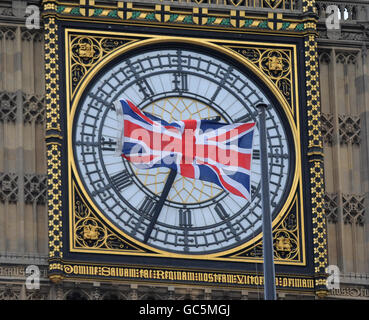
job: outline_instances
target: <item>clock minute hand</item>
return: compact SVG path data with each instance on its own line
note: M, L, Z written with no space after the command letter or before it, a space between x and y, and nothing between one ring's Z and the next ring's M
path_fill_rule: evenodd
M162 193L159 200L156 205L154 211L152 218L144 236L144 243L146 243L150 237L154 226L156 223L163 206L168 195L171 189L177 174L176 170L171 169L167 179Z

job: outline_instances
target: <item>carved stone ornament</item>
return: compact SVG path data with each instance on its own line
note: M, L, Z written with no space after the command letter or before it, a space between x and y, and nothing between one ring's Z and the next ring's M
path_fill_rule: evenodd
M46 193L47 191L47 186L46 184L47 180L47 176L45 175L33 175L27 174L24 178L24 182L25 202L28 203L45 204L47 195Z
M0 121L7 122L15 122L16 120L17 106L16 99L17 97L15 93L5 92L0 92Z
M322 63L329 64L331 61L331 56L330 51L329 51L323 50L325 51L320 51L319 54L319 62Z
M23 98L24 99L23 106L23 114L24 122L27 123L31 123L33 122L42 124L45 120L45 115L44 96L34 95L24 95Z
M338 219L338 197L337 193L325 193L324 198L324 204L325 212L328 222L333 223L337 223Z
M23 41L27 41L40 42L43 40L44 35L43 30L39 29L22 29L21 32L21 37Z
M334 139L334 130L333 119L333 115L331 114L322 113L321 116L321 120L322 128L321 126L322 132L323 142L331 145Z
M1 26L0 27L0 40L4 38L6 40L14 40L15 38L16 29L15 27Z
M0 173L0 201L3 202L17 202L18 198L18 187L17 180L18 182L18 177L16 174L12 173Z
M349 52L343 51L345 52L337 52L336 55L336 63L349 64L356 64L357 62L357 53L353 52Z
M349 144L347 143L356 144L360 144L361 139L360 136L361 129L360 126L360 118L359 116L349 115L339 115L339 130L340 142L343 144Z
M16 288L10 284L6 284L5 287L1 288L0 286L0 300L19 300L19 290L16 290Z
M342 194L343 206L343 217L344 223L349 224L353 224L364 225L365 205L364 206L365 197L364 195L360 195L344 194L343 196Z

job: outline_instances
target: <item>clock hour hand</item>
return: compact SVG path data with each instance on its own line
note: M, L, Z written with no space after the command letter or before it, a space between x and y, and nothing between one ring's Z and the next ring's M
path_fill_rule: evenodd
M154 226L156 223L163 206L168 195L171 189L177 174L176 170L171 169L167 179L162 193L159 200L156 205L154 211L152 218L148 227L146 230L144 237L144 243L146 243L150 237Z

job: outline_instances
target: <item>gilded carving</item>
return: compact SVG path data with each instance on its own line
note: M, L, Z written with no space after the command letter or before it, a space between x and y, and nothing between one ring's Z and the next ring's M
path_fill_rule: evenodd
M276 86L286 99L292 109L293 102L292 87L293 79L293 75L291 70L292 60L291 54L291 50L285 49L275 49L253 48L245 48L239 49L235 48L237 52L241 54L253 63L274 82Z
M83 229L83 238L89 240L97 240L99 236L98 226L90 225L85 225Z
M70 62L70 66L72 77L72 81L71 85L73 90L77 87L80 82L87 73L92 68L107 54L125 44L128 41L124 39L114 38L99 37L79 36L73 36L70 41L70 49L71 53Z
M289 261L290 262L296 262L300 261L301 257L301 246L299 234L298 213L295 211L298 206L296 200L292 210L290 210L278 225L273 230L274 256L275 262ZM261 238L254 246L246 248L235 256L239 257L244 257L257 258L262 259L263 255L263 244Z
M94 55L95 51L93 47L93 44L89 43L80 43L79 46L79 56L82 58L92 58Z
M78 248L93 249L97 248L111 250L128 250L140 252L139 249L127 242L119 236L114 233L110 228L106 227L99 217L93 212L85 202L76 189L76 187L73 188L74 198L73 206L74 218L73 228L74 232L74 246Z
M282 71L283 69L283 65L282 58L280 57L274 56L270 56L268 60L267 67L268 65L269 70L274 71Z
M291 240L289 238L282 236L280 236L276 238L276 244L275 244L277 252L278 251L285 251L290 252L291 250Z

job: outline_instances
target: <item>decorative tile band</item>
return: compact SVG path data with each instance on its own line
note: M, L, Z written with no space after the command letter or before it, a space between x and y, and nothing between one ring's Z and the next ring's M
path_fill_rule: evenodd
M219 14L209 13L207 8L202 8L196 7L192 8L192 13L188 12L172 11L170 5L155 5L155 8L151 9L134 8L132 2L118 2L116 8L106 8L96 7L94 2L90 2L89 6L81 3L80 6L69 6L46 3L44 9L46 11L50 10L60 15L113 19L125 20L141 22L172 23L176 24L193 25L199 25L213 27L224 27L246 29L279 30L283 31L300 32L305 30L305 22L289 21L283 18L283 13L277 13L269 12L267 16L258 18L245 16L245 11L237 10L229 10L227 14Z

